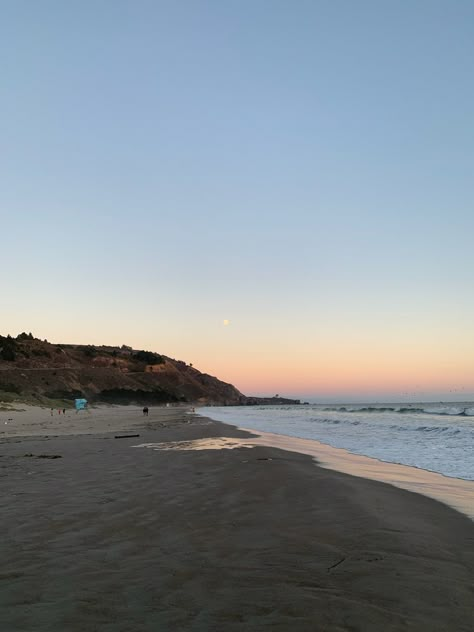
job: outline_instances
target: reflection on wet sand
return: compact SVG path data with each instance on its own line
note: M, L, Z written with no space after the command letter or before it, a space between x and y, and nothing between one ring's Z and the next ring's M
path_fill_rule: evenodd
M474 481L451 478L439 474L408 466L379 461L375 459L350 453L345 450L329 446L315 441L262 432L255 436L255 430L242 429L254 434L251 438L237 438L220 437L200 439L193 441L182 441L163 443L145 443L133 446L158 450L214 450L244 448L252 448L258 446L267 446L300 453L312 456L319 466L356 476L390 484L403 489L424 495L439 501L463 513L474 520Z
M255 447L256 443L252 440L246 439L237 439L225 437L214 437L188 441L182 441L159 443L144 443L132 447L149 448L159 450L215 450L241 448L250 448Z

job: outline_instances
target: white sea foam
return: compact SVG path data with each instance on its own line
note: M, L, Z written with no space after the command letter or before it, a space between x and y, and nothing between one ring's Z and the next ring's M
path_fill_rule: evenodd
M391 404L327 406L323 405L262 407L223 407L201 408L199 412L214 419L256 430L315 440L353 453L367 456L393 463L405 464L452 477L474 481L474 403L467 402L459 404Z

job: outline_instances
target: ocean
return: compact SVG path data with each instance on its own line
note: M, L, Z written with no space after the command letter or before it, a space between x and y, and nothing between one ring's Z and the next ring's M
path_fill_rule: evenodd
M357 454L389 462L413 466L459 479L474 480L474 402L438 403L331 405L318 404L285 406L217 407L200 408L199 413L216 420L250 429L313 440Z

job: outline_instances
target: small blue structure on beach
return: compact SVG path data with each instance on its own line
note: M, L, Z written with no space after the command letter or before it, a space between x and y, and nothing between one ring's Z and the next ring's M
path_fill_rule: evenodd
M87 400L85 399L79 398L81 399L75 399L75 405L76 411L82 410L86 408L87 404Z

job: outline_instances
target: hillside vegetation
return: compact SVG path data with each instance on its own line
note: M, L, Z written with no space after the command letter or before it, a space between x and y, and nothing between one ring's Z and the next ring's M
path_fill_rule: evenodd
M136 350L124 345L120 347L64 344L54 344L34 338L32 334L22 333L15 338L0 335L0 401L11 401L16 399L44 403L54 400L72 400L77 397L85 397L93 402L116 403L141 403L190 402L209 404L233 405L246 403L246 398L233 386L201 372L184 362L144 350Z

